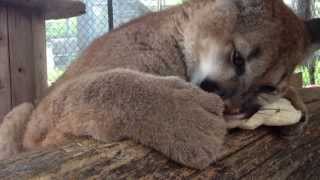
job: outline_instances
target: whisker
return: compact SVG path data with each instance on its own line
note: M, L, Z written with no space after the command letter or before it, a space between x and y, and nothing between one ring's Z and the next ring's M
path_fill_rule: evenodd
M261 110L273 110L280 111L282 109L278 108L261 108Z
M269 114L261 112L257 112L256 114L269 115Z
M269 101L267 97L260 96L260 98L261 98L266 101L268 102Z
M260 109L260 111L267 110L274 110L278 112L283 111L288 111L288 112L290 111L286 109L274 108L264 108Z

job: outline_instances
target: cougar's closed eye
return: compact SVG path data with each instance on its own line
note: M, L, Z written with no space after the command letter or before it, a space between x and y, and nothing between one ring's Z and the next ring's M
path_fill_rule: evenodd
M240 52L235 49L234 49L231 54L231 61L235 68L236 74L240 76L244 74L245 72L245 60L241 54L240 53Z
M271 85L262 85L264 86L260 86L258 89L258 93L272 93L276 91L277 89L277 88Z

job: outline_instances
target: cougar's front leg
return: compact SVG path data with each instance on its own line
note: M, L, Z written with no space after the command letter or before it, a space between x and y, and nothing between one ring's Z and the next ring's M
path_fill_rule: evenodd
M54 122L48 123L53 127L47 128L47 136L41 141L46 145L55 144L56 139L63 139L61 134L66 134L79 136L88 135L103 141L114 141L128 138L159 151L175 161L191 167L200 168L204 168L223 154L220 152L226 132L226 126L222 117L223 107L223 102L218 96L211 94L205 92L185 81L176 77L161 77L134 71L121 69L117 69L106 72L87 74L54 90L54 91L45 103L44 112L36 111L54 117ZM29 126L40 124L36 119ZM32 134L32 130L29 129L27 133ZM47 120L52 121L49 117ZM40 103L39 108L42 108Z
M282 135L288 138L291 138L301 134L303 131L308 122L309 118L308 112L307 108L302 99L298 93L293 87L289 87L284 96L286 98L291 101L291 102L296 109L300 110L303 114L303 115L299 123L295 125L285 127L281 127L280 131Z

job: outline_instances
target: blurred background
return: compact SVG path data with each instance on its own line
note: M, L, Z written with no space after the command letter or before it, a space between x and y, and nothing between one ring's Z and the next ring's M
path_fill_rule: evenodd
M183 0L110 0L83 0L86 5L86 14L81 16L67 19L57 20L50 20L46 21L46 29L48 73L48 83L51 84L63 73L68 66L79 54L84 49L96 38L109 31L109 30L140 16L141 16L149 12L157 11L182 3Z
M71 62L97 37L122 24L147 13L161 10L181 3L186 0L82 0L87 6L86 14L78 17L59 20L50 20L46 21L47 58L48 66L48 82L50 86L56 79L60 77ZM308 19L312 17L318 17L320 14L320 0L284 0L301 18ZM305 86L320 84L320 58L320 54L316 53L308 63L304 66L299 67L296 71L302 73Z

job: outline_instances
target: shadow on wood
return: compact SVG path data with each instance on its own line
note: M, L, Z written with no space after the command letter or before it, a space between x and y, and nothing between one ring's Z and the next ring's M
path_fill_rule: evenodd
M290 142L277 137L275 133L272 133L271 128L261 128L255 131L234 131L228 136L228 140L225 146L225 157L218 162L205 170L201 171L191 169L178 165L156 152L142 146L129 141L120 142L109 144L104 144L88 139L82 140L59 148L43 151L23 154L12 159L0 162L0 179L25 179L34 178L49 179L53 178L60 179L85 179L89 178L98 179L205 179L287 179L320 179L320 88L310 88L308 89L302 89L301 93L311 113L311 121L304 135Z

